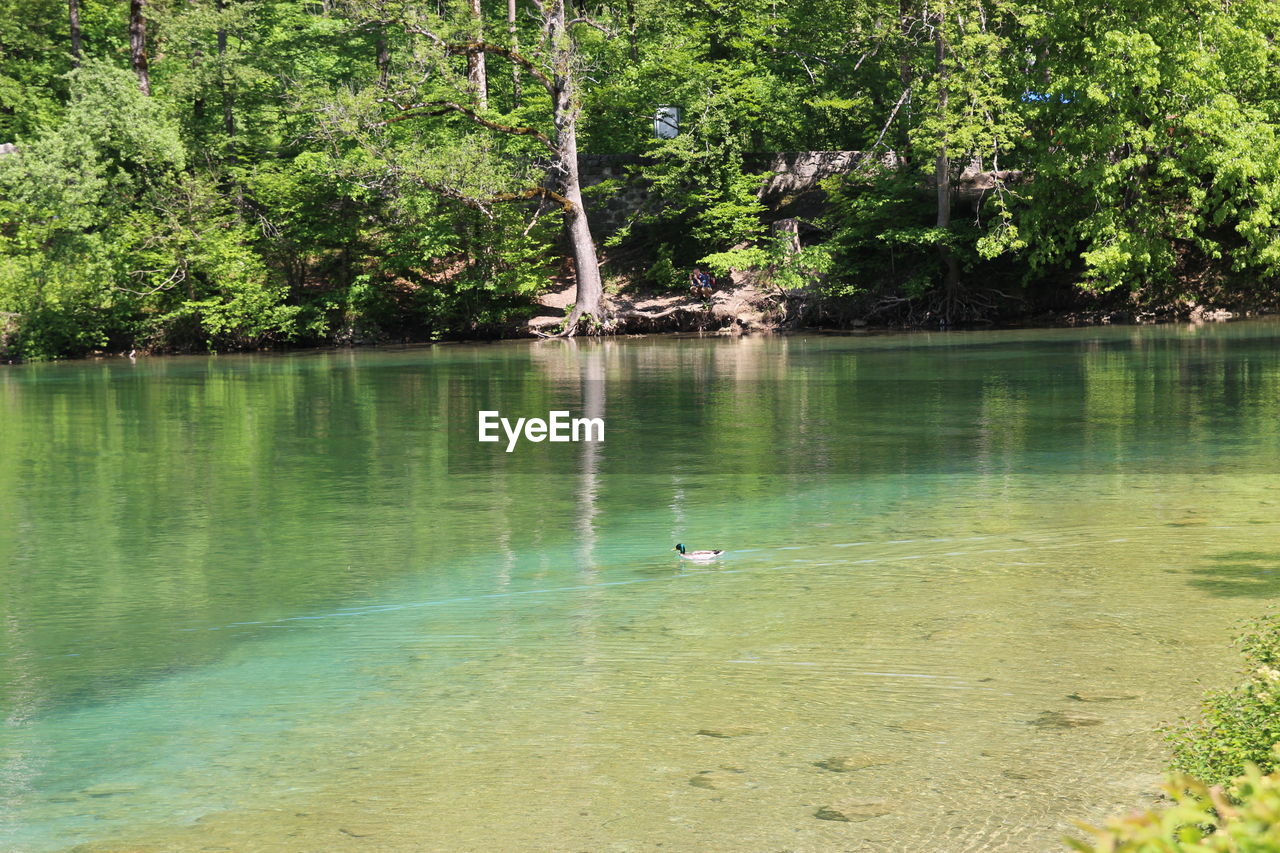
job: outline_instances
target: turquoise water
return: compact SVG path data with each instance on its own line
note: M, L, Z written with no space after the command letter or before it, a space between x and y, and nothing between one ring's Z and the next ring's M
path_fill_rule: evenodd
M863 337L673 338L423 347L400 350L24 365L0 373L0 849L55 850L1055 850L1075 817L1092 820L1148 802L1166 758L1155 727L1193 709L1202 686L1229 678L1234 625L1265 610L1280 587L1275 464L1280 455L1280 324ZM559 408L606 418L606 441L597 445L483 445L474 440L477 409L531 418ZM674 542L729 551L707 565L678 561ZM851 821L818 820L822 807L844 809ZM847 773L816 765L843 756Z

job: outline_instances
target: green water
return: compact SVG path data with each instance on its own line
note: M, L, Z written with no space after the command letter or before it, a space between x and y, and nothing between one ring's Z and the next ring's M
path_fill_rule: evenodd
M1147 803L1167 758L1155 727L1193 709L1203 684L1224 684L1235 664L1228 642L1239 620L1263 612L1280 589L1280 324L884 336L547 342L290 355L147 359L5 367L0 374L0 848L7 851L366 850L512 851L1055 850L1072 824ZM558 408L606 418L604 444L524 445L511 454L474 439L479 408L530 418ZM674 542L729 550L710 565L680 562ZM849 822L816 819L815 811L851 800L873 801ZM814 763L848 755L859 769L836 773Z

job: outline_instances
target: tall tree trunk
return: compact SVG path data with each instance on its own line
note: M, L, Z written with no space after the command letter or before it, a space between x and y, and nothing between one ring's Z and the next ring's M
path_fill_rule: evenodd
M376 64L378 72L378 87L384 89L388 86L390 56L385 28L380 24L376 42Z
M79 13L79 0L68 0L68 6L70 37L70 43L73 68L79 68L81 55L81 31Z
M519 51L517 20L517 7L516 0L507 0L507 20L509 39L509 47L514 53ZM512 62L511 67L513 94L512 99L513 109L518 109L521 105L522 98L521 69L517 63Z
M483 112L487 107L488 94L485 53L481 51L471 51L467 55L468 79L479 110ZM471 14L473 19L472 38L483 42L484 34L481 5L479 0L471 0Z
M226 51L228 40L228 36L225 22L221 20L221 14L226 8L225 0L217 0L216 7L220 17L219 26L216 34L218 58L218 82L223 112L224 128L228 137L234 137L236 132L235 127L233 108L234 94L227 82L226 65Z
M151 92L146 51L146 23L144 15L145 0L131 0L129 28L131 60L132 66L138 78L140 91L145 95L150 96Z
M937 186L937 208L936 229L949 231L951 226L951 198L950 161L947 148L948 139L945 130L949 100L948 75L945 63L946 48L943 31L944 13L939 12L935 33L935 56L936 70L939 80L938 109L943 128L943 134L938 147L935 165L935 174ZM946 243L940 242L938 247L944 267L944 299L943 318L948 325L952 322L959 289L959 276L958 261L951 249Z

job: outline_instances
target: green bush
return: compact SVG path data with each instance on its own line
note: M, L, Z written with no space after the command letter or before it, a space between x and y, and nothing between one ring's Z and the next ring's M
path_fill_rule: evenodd
M682 290L687 282L688 273L675 265L671 248L665 244L658 248L655 261L645 273L645 281L657 292Z
M1229 785L1251 762L1267 773L1280 767L1274 748L1280 741L1280 615L1271 615L1255 621L1237 641L1246 660L1243 683L1228 689L1209 693L1203 701L1200 721L1183 721L1169 730L1167 735L1174 749L1173 769L1217 785Z
M1221 787L1209 785L1186 776L1174 777L1165 788L1173 803L1167 807L1111 820L1102 828L1080 825L1093 836L1092 841L1067 840L1071 848L1088 853L1272 853L1280 852L1280 774L1265 775L1255 766L1250 765L1242 776L1230 782L1236 801L1230 801Z

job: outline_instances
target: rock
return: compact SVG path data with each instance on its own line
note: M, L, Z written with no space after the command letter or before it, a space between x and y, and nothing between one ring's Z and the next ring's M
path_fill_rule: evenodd
M102 783L104 784L94 785L81 789L80 793L85 796L97 798L107 797L124 794L129 794L137 792L140 788L138 784L123 783Z
M892 763L890 758L886 756L872 753L860 753L847 756L828 758L813 762L814 766L834 772L851 772L870 767L886 765Z
M1232 312L1222 309L1216 309L1202 305L1196 305L1191 308L1189 315L1189 320L1193 323L1213 322L1229 320L1235 316Z
M1141 698L1137 695L1133 694L1119 694L1097 693L1082 691L1078 691L1074 693L1068 694L1068 698L1082 702L1106 702L1135 700Z
M822 820L849 822L861 822L890 813L892 810L884 800L874 799L850 799L819 808L815 813L815 817Z
M1028 724L1043 729L1067 729L1091 726L1102 724L1102 720L1094 718L1081 716L1066 712L1058 711L1044 711L1034 720Z
M717 738L730 738L752 736L766 734L768 731L745 726L728 726L717 728L708 728L700 729L697 733L698 735Z
M747 785L746 780L741 776L745 771L735 768L723 768L715 770L701 771L689 780L690 785L711 790L720 790L743 787Z

